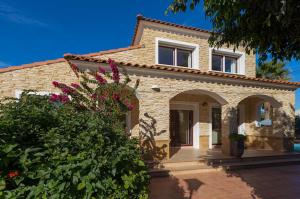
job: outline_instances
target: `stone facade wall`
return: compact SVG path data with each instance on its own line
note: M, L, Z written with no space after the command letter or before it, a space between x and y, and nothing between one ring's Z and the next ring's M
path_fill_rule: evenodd
M34 90L50 92L57 92L59 91L52 86L52 81L60 81L70 83L77 82L77 78L66 62L62 62L53 64L45 65L36 67L19 70L9 71L11 72L0 73L0 98L7 97L15 97L16 90L35 89Z
M294 117L294 112L292 107L294 106L294 91L288 90L273 89L271 88L259 86L255 87L242 85L238 84L234 85L230 84L221 84L205 81L195 81L191 74L191 79L187 78L164 77L154 76L141 76L136 74L132 74L132 79L140 79L140 86L138 90L140 108L140 118L144 118L143 114L147 114L154 118L156 122L155 132L163 132L155 135L155 139L161 142L169 143L169 114L170 100L184 100L188 101L199 100L200 104L203 100L199 95L199 99L194 98L188 95L184 97L181 94L187 91L198 91L196 90L214 92L228 102L228 104L222 106L222 116L223 122L222 127L223 145L229 146L228 142L229 126L226 120L228 110L233 107L236 108L240 102L248 97L262 94L273 98L283 105L277 110L285 115L278 115L276 120L274 122L274 127L273 132L276 132L277 137L281 137L291 138L294 132L294 128L292 124L286 123L285 125L280 127L278 123L282 122L282 118L288 118L291 122ZM206 135L208 124L203 116L203 121L200 127L203 133L201 136ZM158 85L160 89L159 93L150 88L154 85ZM283 144L281 143L279 147L276 147L276 150L283 150ZM207 116L207 110L204 109L202 114ZM255 133L260 134L257 130ZM269 133L267 136L271 136Z

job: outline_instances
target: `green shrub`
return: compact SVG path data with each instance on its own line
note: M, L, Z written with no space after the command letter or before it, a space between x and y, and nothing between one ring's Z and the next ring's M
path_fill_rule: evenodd
M113 74L101 70L95 74L79 73L76 66L72 66L76 73L80 78L80 84L73 84L69 86L62 83L54 82L55 86L62 90L62 94L50 96L37 96L30 93L24 93L19 100L11 100L1 105L0 114L0 171L1 175L0 182L0 198L109 198L148 198L148 192L149 178L147 168L141 158L136 139L130 139L125 133L123 120L125 112L132 109L129 99L132 92L124 91L129 80L125 73L124 81L120 82L118 70L114 62L110 61Z

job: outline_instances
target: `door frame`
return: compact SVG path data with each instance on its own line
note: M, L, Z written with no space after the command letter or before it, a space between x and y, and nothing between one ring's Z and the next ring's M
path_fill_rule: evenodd
M213 149L212 140L212 108L220 108L222 113L222 106L220 104L216 103L209 103L209 149ZM221 125L221 133L222 131L222 123ZM222 122L222 117L221 119L221 124Z
M170 102L170 110L192 110L193 112L193 132L192 137L193 135L192 141L193 139L193 143L192 147L195 148L199 149L199 139L200 131L199 108L199 104L195 102L177 101L174 101Z

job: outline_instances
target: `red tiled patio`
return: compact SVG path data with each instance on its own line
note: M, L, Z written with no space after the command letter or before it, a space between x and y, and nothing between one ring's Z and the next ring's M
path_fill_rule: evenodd
M242 170L233 172L217 171L203 173L184 175L177 175L173 177L157 178L152 178L150 187L151 191L150 198L153 199L257 199L255 198L264 199L296 199L300 198L300 165L294 165L292 166L272 167L256 169Z

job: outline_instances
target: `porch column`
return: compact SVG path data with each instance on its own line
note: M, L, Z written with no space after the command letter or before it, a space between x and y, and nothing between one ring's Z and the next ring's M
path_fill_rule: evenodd
M223 154L228 155L230 155L230 145L229 134L238 132L237 115L237 105L231 104L227 104L222 106L222 150Z
M278 108L274 108L273 110L275 114L273 116L273 127L272 138L268 138L270 139L274 139L272 141L272 146L273 150L278 151L292 151L293 149L295 129L295 113L294 109L291 105L287 103L287 104L283 103L283 106Z
M139 104L140 104L139 120L139 124L141 145L143 149L146 154L146 158L155 161L160 161L164 159L169 159L169 145L170 141L169 130L169 98L163 97L158 93L150 95L151 93L140 94Z

